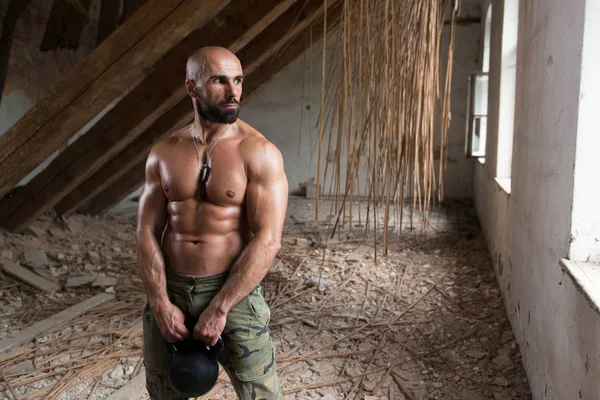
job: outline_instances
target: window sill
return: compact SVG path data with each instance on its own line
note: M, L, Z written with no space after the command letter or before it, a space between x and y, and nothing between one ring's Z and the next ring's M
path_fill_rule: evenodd
M577 262L563 258L560 261L561 268L569 275L577 288L586 298L589 302L591 306L596 312L600 314L600 263Z
M502 190L508 194L511 194L511 178L500 178L496 177L495 180L498 185Z

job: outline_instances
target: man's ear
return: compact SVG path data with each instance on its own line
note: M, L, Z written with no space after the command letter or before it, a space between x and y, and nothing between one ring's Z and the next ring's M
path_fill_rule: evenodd
M198 93L196 87L195 81L191 79L186 79L185 83L186 89L188 93L192 98L196 98L198 97Z

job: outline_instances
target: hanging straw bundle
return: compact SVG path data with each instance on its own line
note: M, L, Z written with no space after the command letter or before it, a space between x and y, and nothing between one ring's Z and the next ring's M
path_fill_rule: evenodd
M449 100L455 21L457 4L448 0L344 0L339 27L331 34L336 36L336 46L332 54L326 54L327 31L323 41L323 86L319 124L317 187L325 187L326 179L331 179L329 193L334 196L338 218L333 230L348 223L353 225L352 207L345 207L347 203L359 202L359 225L363 217L360 213L360 201L366 197L368 208L365 227L373 226L376 233L380 230L379 219L383 220L383 245L387 254L389 221L394 217L397 233L401 232L403 209L408 198L411 220L418 210L424 228L433 201L442 199L442 173L445 166L450 105ZM451 17L447 67L442 97L440 88L442 33L445 15L449 12ZM440 162L436 177L434 150L439 146ZM322 154L327 154L327 162L322 166ZM436 130L439 134L439 141L436 146ZM383 218L377 212L381 208L384 213ZM317 196L316 218L319 213ZM327 14L323 22L327 27Z

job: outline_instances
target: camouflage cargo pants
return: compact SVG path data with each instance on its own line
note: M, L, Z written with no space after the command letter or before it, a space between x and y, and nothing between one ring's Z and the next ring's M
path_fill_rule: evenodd
M222 335L227 348L227 358L220 363L228 375L240 400L281 399L273 346L270 337L268 325L270 318L270 311L262 295L262 288L259 286L229 312L226 325ZM159 330L151 310L147 304L144 314L143 322L144 346L144 363L146 370L146 386L151 400L161 400L184 399L170 388L167 373L169 356L164 339ZM180 308L187 317L196 320L227 279L227 274L222 274L196 278L178 274L167 268L167 292L172 302Z

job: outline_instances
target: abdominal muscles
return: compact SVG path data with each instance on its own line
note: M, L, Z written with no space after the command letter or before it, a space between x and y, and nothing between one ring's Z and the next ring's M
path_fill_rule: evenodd
M216 274L228 270L250 238L249 231L243 217L242 209L237 204L225 207L206 202L199 202L193 198L178 202L170 202L168 206L169 219L168 226L163 238L162 245L167 267L182 274L197 276L204 276Z

